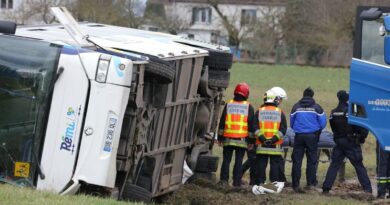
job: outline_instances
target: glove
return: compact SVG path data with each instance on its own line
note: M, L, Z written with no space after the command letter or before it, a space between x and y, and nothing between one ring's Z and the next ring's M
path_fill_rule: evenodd
M267 140L264 135L260 135L258 139L262 142L265 142Z
M247 144L247 150L249 151L253 150L254 146L254 144Z
M279 139L275 134L271 139L272 144L277 143L275 142L279 141Z
M266 140L265 142L264 140L264 145L269 146L273 145L272 140Z

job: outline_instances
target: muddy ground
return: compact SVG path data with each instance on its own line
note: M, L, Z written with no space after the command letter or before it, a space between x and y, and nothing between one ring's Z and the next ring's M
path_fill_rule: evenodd
M184 185L177 191L172 194L162 198L160 202L164 204L181 205L181 204L196 205L227 205L232 204L236 205L257 204L261 205L282 204L297 204L306 201L323 200L322 202L314 203L312 204L335 204L328 199L336 199L346 201L346 204L353 204L358 201L361 204L390 204L390 200L378 200L373 196L363 193L360 185L356 179L349 180L343 183L336 182L330 194L326 195L326 196L321 193L321 189L306 191L306 194L299 194L299 196L289 187L284 188L281 194L277 195L270 194L257 196L251 193L251 186L245 186L241 189L238 189L227 186L222 186L210 181L202 179L196 179ZM375 189L373 193L377 193ZM372 184L374 188L376 185Z

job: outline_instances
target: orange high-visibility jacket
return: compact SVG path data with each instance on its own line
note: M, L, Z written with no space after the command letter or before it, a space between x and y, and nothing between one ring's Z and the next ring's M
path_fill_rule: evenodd
M278 136L278 134L280 126L281 121L282 111L281 109L275 106L271 105L267 105L259 108L258 116L259 122L260 134L264 135L267 140L272 138L275 134L279 139L275 144L279 145L283 143L283 139L282 136ZM256 139L256 144L262 144L260 140Z
M224 131L223 136L227 138L243 138L248 137L248 121L249 103L246 101L238 101L230 100L226 108L226 114Z

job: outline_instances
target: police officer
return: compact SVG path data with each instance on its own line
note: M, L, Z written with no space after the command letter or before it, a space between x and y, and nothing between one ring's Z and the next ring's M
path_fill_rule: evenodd
M368 193L372 193L372 189L370 181L365 168L363 164L363 160L362 151L360 144L364 143L366 136L367 138L368 132L366 129L356 126L348 124L348 102L349 96L347 92L343 90L339 90L337 94L339 102L337 107L331 111L329 121L331 128L333 132L334 140L336 145L333 149L331 163L328 169L325 180L323 184L323 193L328 193L332 186L336 178L337 173L339 169L343 164L344 158L347 157L355 169L360 183L362 186L364 191Z
M377 197L380 198L384 198L388 197L388 191L390 191L390 152L385 151L380 145L377 140L376 154L377 153L376 159L377 161L377 190L378 188Z
M313 98L315 92L309 87L303 91L303 97L292 108L290 116L290 125L295 132L294 145L292 155L292 182L293 190L298 193L305 193L299 186L301 172L302 160L305 152L306 152L307 162L306 173L307 183L307 187L310 188L317 185L316 173L317 155L319 136L322 130L326 125L326 116L321 106L317 104Z
M234 94L234 99L229 101L224 107L219 126L218 137L218 143L223 146L223 160L221 168L220 183L228 183L229 177L229 168L233 153L235 150L235 162L233 170L233 186L237 187L241 187L242 161L245 153L247 149L253 149L254 139L253 134L256 129L254 121L254 109L247 100L249 93L249 86L245 83L240 83L235 87Z
M255 170L256 175L255 184L264 184L266 180L266 170L269 159L270 161L270 182L281 181L285 179L281 179L282 174L281 165L283 161L282 155L283 151L281 145L283 142L283 137L286 133L287 127L286 117L282 111L278 106L282 99L273 89L267 91L264 95L264 104L256 111L255 116L255 121L259 126L259 130L256 131L256 136L258 136L256 142L257 146L256 153L256 166Z

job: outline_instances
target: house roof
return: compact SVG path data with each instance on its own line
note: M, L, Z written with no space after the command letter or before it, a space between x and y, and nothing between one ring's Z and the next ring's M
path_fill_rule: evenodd
M282 6L286 6L288 1L289 0L219 0L219 3L222 4L226 4L245 5L269 5ZM153 3L162 3L166 4L175 3L209 3L210 0L148 0L148 2Z

